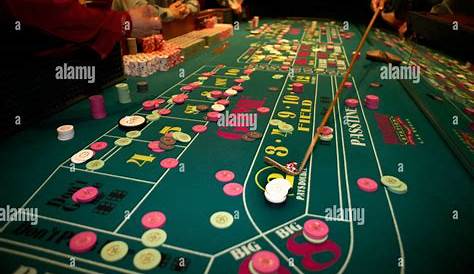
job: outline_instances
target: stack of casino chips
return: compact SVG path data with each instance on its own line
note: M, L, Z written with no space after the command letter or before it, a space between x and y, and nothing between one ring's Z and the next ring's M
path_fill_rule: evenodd
M63 125L57 128L57 139L61 141L66 141L70 140L74 138L74 126L72 125Z
M308 219L304 224L303 231L303 235L306 240L311 243L316 244L321 244L325 242L328 238L329 231L329 227L328 226L324 221L316 219Z
M375 95L367 95L365 98L365 106L369 109L374 110L378 109L379 105L379 97Z
M273 204L280 204L286 201L289 191L292 187L291 183L287 180L282 178L272 179L265 187L265 190L264 195L267 201Z
M324 126L319 130L320 136L320 140L326 142L330 142L333 138L333 128L332 128L328 126Z
M158 51L162 49L164 43L163 36L161 35L151 35L153 36L146 37L141 40L142 48L143 52L146 53L150 53L154 51Z
M148 82L146 81L138 81L137 84L137 92L141 92L140 93L148 91Z
M94 95L89 97L89 100L91 115L94 119L102 119L106 117L107 115L106 108L105 110L104 97L101 95Z
M164 43L163 47L158 51L154 51L150 53L141 53L134 55L126 55L123 57L124 71L126 75L131 76L135 76L146 77L152 74L157 71L167 71L171 68L175 66L183 61L181 54L181 50L175 46Z
M115 86L117 90L118 98L119 102L122 104L130 103L131 101L130 91L128 85L129 84L123 83L118 83L120 84L116 84Z
M266 250L262 250L255 253L252 257L248 265L249 272L253 274L272 274L279 273L280 263L279 259L275 253Z
M303 87L305 86L301 83L296 83L296 82L292 84L292 91L296 93L302 93L303 91Z

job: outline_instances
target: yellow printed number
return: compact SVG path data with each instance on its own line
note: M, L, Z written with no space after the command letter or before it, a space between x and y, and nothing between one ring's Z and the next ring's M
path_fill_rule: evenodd
M267 146L265 149L265 153L269 155L275 155L280 157L284 157L288 154L288 150L286 147L280 146L276 147L272 146Z

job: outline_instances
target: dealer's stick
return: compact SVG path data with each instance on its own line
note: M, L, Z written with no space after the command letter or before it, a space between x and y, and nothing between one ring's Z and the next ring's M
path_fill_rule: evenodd
M279 163L272 159L267 156L264 157L264 161L268 164L277 168L287 174L295 176L301 173L311 155L316 144L319 139L320 134L320 130L325 126L332 112L334 107L338 100L339 96L342 92L344 83L346 82L358 57L363 46L365 42L369 32L378 16L382 10L382 8L378 8L375 12L369 24L366 29L358 46L355 52L352 57L350 65L345 74L342 81L339 86L334 98L331 103L322 120L306 152L301 164L296 172L289 170L286 166Z

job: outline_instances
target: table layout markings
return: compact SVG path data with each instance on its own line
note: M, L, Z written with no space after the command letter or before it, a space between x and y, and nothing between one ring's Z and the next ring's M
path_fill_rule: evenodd
M151 181L139 179L131 177L124 176L113 174L97 171L98 170L95 171L74 167L74 170L77 171L94 174L122 179L139 182L143 183L150 184L154 185L156 183L153 181ZM67 169L71 170L72 168L70 166L62 165L59 167L61 168Z
M63 263L43 257L15 250L2 247L0 247L0 252L8 253L14 255L23 257L34 260L40 261L44 263L50 264L64 269L71 270L76 272L92 274L100 274L100 272L98 272L90 270L80 267L76 266L72 267L68 264Z
M311 186L312 182L311 179L313 163L313 155L310 156L308 171L308 179L307 183L308 187L306 201L305 210L305 214L309 213L309 207L311 195ZM316 127L315 123L317 115L317 111L316 111L318 104L317 102L318 98L319 75L320 74L316 74L316 79L314 97L313 119L312 128L311 139L313 135L314 136L315 127Z
M132 210L128 216L128 218L125 218L117 227L114 231L114 232L118 232L122 227L130 218L138 208L146 199L167 174L168 173L170 169L166 169L166 170L162 175L151 188L142 198L139 202ZM197 133L189 143L183 150L183 151L175 158L179 160L180 158L184 153L191 145L194 141L200 134L201 133ZM210 122L206 122L205 126L208 126L206 125Z
M400 273L405 273L406 263L404 249L402 240L394 210L392 205L390 196L387 189L384 187L385 194L386 196L387 202L389 206L397 238L399 245L401 259L403 260L403 264L400 268ZM369 124L367 121L360 98L359 92L353 76L352 78L354 83L354 87L356 91L361 109L361 112L365 122L373 152L374 154L379 171L381 178L383 175L377 151L374 144Z
M98 262L87 259L74 255L68 254L61 252L30 244L27 244L20 242L4 238L0 238L0 242L3 242L9 244L31 249L60 257L66 258L68 259L72 257L77 261L110 270L122 273L127 273L134 274L139 272L132 271L125 269L117 267L111 265Z
M251 223L256 230L287 262L289 261L288 257L276 246L275 246L271 240L266 237L258 226L257 226L250 213L247 205L245 196L246 192L246 187L252 170L264 140L267 134L270 125L268 122L260 143L257 149L254 157L244 182L243 193L242 193L244 209ZM273 117L277 106L283 93L287 83L289 76L288 73L281 89L274 108L270 116ZM293 267L298 273L303 274L303 273L295 264Z
M334 133L336 152L337 173L338 183L339 205L341 212L344 212L343 209L342 193L341 176L340 155L339 157L339 145L338 131L334 129ZM338 85L334 85L333 78L333 76L330 76L331 86L331 92L333 100L334 98L334 92L337 86ZM337 121L336 117L336 113L337 112L333 111L334 127L336 128ZM343 133L343 131L341 131L341 136ZM339 105L336 106L339 107Z
M351 259L355 240L354 233L352 213L351 194L350 195L349 182L346 155L345 147L344 134L342 123L340 108L340 101L338 97L337 102L337 109L339 121L339 128L341 135L342 157L343 155L344 172L346 187L346 192L349 212L350 232L350 241L348 253L345 260L338 273L344 273L347 266ZM336 77L333 78L335 84L334 87L337 87L337 82ZM334 97L334 89L332 89L332 93Z

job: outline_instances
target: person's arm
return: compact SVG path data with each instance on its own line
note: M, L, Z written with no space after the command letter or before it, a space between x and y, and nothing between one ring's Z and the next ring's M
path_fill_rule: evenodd
M88 8L82 5L76 0L64 0L60 1L48 0L5 0L4 5L10 15L22 24L36 28L51 35L73 43L83 43L88 45L98 53L104 59L119 40L128 36L140 37L152 34L161 28L161 21L151 16L149 9L150 6L145 6L131 10L128 12L123 12L93 8Z

